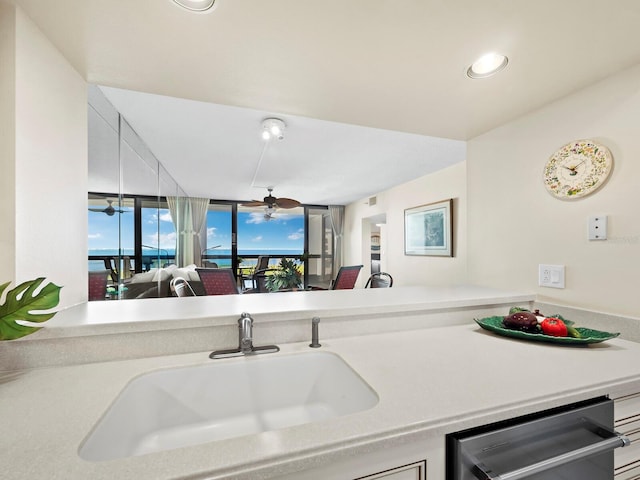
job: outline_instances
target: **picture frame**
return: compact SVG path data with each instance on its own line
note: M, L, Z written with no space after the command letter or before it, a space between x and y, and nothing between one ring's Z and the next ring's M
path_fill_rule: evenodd
M440 256L453 257L453 243L452 220L453 198L412 208L405 209L405 229L404 233L405 255Z

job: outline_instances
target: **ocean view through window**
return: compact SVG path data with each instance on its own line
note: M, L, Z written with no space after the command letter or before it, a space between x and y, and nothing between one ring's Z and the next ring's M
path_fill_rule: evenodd
M260 209L239 207L238 212L238 237L237 249L239 257L250 259L261 255L282 256L298 256L304 253L304 212L302 207L276 215L269 221L262 220L263 214ZM119 213L110 217L102 212L89 211L89 223L88 256L114 256L125 255L133 258L135 254L134 235L134 215L133 200L122 202L131 206L121 208L128 214ZM176 234L168 208L148 207L142 206L141 211L141 222L143 257L157 256L153 250L159 250L160 260L171 260L175 258ZM215 258L219 268L231 268L232 248L232 233L231 208L227 205L212 204L207 214L206 240L203 257ZM104 268L102 260L91 260L89 266L89 270L98 270ZM155 259L150 263L143 258L143 270L158 267ZM92 200L91 205L99 205L99 201Z
M330 265L331 256L331 232L323 218L327 211L325 207L308 207L302 206L291 209L280 209L272 216L265 216L264 209L259 207L243 207L240 202L224 201L210 201L206 217L206 223L199 236L201 250L199 267L231 268L240 279L255 267L258 257L265 256L269 258L269 267L274 268L282 258L297 259L302 262L302 271L313 274L315 285L320 278L331 274L327 269L319 266ZM89 193L88 231L88 267L90 271L111 269L111 284L117 286L127 282L133 275L163 268L176 263L176 247L177 235L171 212L165 198L130 195L122 196L99 193ZM114 211L104 211L108 199L113 201Z

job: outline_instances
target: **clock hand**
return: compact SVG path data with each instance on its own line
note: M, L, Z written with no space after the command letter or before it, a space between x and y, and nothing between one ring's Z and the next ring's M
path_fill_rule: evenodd
M576 170L578 166L579 166L585 162L587 160L585 159L570 169L572 170Z
M578 174L577 169L576 171L577 166L573 167L567 167L563 165L562 168L564 168L570 171L569 175L571 176L575 176Z

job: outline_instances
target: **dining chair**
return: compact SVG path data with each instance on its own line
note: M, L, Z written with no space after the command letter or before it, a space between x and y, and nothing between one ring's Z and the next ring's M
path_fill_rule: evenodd
M110 270L100 270L96 271L88 271L88 301L105 300L106 298L106 291L108 278L110 277Z
M220 295L237 294L239 293L235 277L231 269L214 268L210 269L204 268L195 268L200 278L206 295Z
M364 288L388 288L392 287L393 283L393 279L391 275L385 272L376 272L371 275L367 281Z
M173 277L170 283L170 287L171 291L175 292L177 297L183 297L196 296L196 294L188 281L182 277Z
M349 289L353 289L354 287L360 271L364 265L354 265L352 266L342 266L339 270L335 280L332 285L330 289L332 290Z
M307 290L330 290L353 289L354 287L360 271L364 265L355 265L351 266L341 266L335 278L331 283L329 288L327 288L312 286L307 287Z

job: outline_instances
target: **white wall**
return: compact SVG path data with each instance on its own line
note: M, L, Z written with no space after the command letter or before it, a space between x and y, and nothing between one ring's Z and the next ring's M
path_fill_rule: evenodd
M15 8L0 1L0 285L15 278Z
M466 238L467 206L466 183L466 162L461 162L445 169L382 192L377 195L377 205L368 206L368 198L348 205L345 214L345 229L344 264L364 264L365 268L359 278L359 283L363 285L368 277L370 269L370 253L369 246L370 228L368 218L386 213L386 224L381 227L381 248L382 268L394 277L394 285L452 285L466 282L467 245ZM454 257L412 256L404 256L404 209L440 201L449 198L454 198L453 218Z
M474 283L538 292L539 300L637 317L640 312L640 213L639 207L640 167L640 69L639 65L483 135L468 142L467 170L468 194L469 280ZM543 166L551 155L563 145L577 139L591 139L607 146L615 157L613 173L606 185L590 196L572 201L560 201L548 194L542 182ZM537 287L537 270L540 263L566 265L566 289ZM586 225L589 215L609 215L609 240L588 242Z
M10 280L20 282L42 276L54 283L63 286L60 305L67 306L87 300L87 108L86 83L28 17L18 8L15 20L15 177L15 277Z

